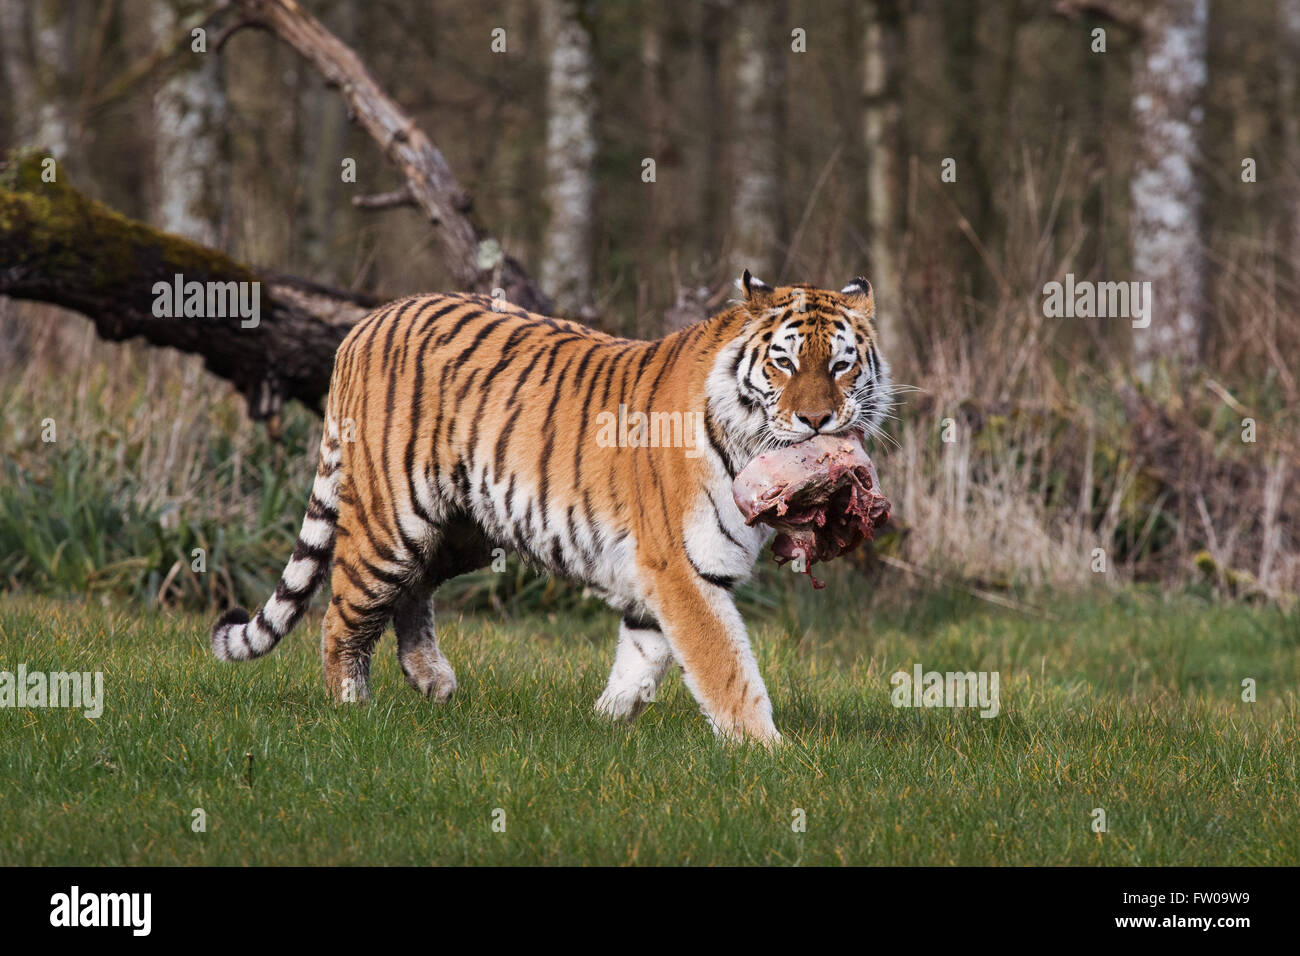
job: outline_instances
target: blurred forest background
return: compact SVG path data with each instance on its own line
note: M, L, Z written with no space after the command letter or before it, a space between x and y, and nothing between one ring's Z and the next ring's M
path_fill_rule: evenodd
M870 565L902 582L945 581L990 596L1136 581L1289 604L1300 585L1298 365L1300 325L1300 0L824 0L686 0L676 3L424 0L302 0L440 150L461 191L455 205L523 267L557 311L621 334L653 338L725 306L744 267L771 283L805 281L835 288L862 273L875 285L882 347L908 391L874 459L899 520ZM19 147L39 147L58 159L59 182L141 222L221 251L235 261L380 299L464 287L464 268L448 258L445 231L420 210L373 199L403 189L403 176L313 65L272 32L245 28L216 41L232 11L200 0L0 0L0 140L11 160L0 178L0 235L5 197L43 188L17 175ZM229 382L204 370L202 359L137 341L105 343L83 316L42 303L28 290L0 300L0 587L126 595L170 606L259 602L283 565L306 500L320 420L292 401L266 427ZM1126 318L1046 318L1043 287L1072 273L1077 280L1154 282L1153 326L1135 330ZM461 607L580 599L521 571L458 584ZM192 27L210 24L206 53L191 51ZM206 572L193 571L194 548L205 550ZM22 266L0 260L12 283Z

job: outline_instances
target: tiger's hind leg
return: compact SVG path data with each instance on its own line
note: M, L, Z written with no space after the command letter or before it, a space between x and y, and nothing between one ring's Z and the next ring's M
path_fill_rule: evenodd
M390 606L359 607L349 601L348 592L339 593L336 574L335 592L322 625L322 655L326 684L335 700L347 703L361 703L369 700L369 681L370 661L374 645L381 636L391 612Z
M606 688L595 704L597 712L615 720L633 720L652 701L672 659L672 650L655 621L625 616L620 625L614 664Z
M369 700L369 676L372 651L394 614L404 593L422 578L421 559L388 549L382 554L354 546L344 550L337 549L331 576L332 596L322 629L322 658L327 686L336 700L352 703ZM370 541L362 523L366 517L345 503L340 510L339 530L345 539Z

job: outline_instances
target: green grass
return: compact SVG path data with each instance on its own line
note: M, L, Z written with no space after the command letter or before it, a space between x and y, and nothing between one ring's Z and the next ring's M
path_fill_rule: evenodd
M841 574L826 593L791 587L779 609L747 614L786 744L775 752L715 743L678 675L669 679L656 703L632 726L609 726L591 712L612 656L614 615L575 612L505 620L490 614L441 620L441 638L462 685L448 706L430 705L407 688L396 664L391 632L378 647L370 705L335 707L324 697L315 627L302 626L268 659L244 665L220 665L206 652L208 618L10 595L0 597L0 669L104 671L106 705L94 722L77 711L0 709L0 864L1142 864L1294 864L1300 861L1296 687L1300 686L1300 618L1267 608L1111 591L1052 600L1055 621L1025 616L949 594L906 595L870 610ZM889 674L918 661L927 669L998 670L1002 715L986 721L972 712L897 710L889 703ZM1109 833L1093 833L1091 812L1099 806L1108 814ZM1244 677L1258 681L1258 703L1240 701ZM191 832L191 811L206 810L207 833ZM795 808L806 810L806 833L791 830ZM492 830L494 809L505 810L505 833ZM246 781L246 752L254 755L252 787Z

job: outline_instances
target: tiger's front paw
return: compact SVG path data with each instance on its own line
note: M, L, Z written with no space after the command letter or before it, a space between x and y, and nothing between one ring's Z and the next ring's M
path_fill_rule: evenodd
M650 677L644 677L638 682L634 683L630 681L618 683L611 681L595 704L596 711L609 719L617 721L632 721L653 700L658 684Z
M757 743L770 750L782 743L782 737L776 728L768 711L765 708L756 712L752 711L741 715L718 717L705 713L711 728L717 736L728 743Z
M714 724L715 733L727 742L741 744L756 743L771 751L782 743L783 739L781 735L774 726L754 728L738 727L722 729Z

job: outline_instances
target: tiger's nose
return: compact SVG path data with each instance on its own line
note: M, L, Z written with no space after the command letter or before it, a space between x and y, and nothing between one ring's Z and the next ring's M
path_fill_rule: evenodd
M831 419L834 414L830 411L823 411L807 414L799 413L796 417L811 428L815 432L817 431Z

